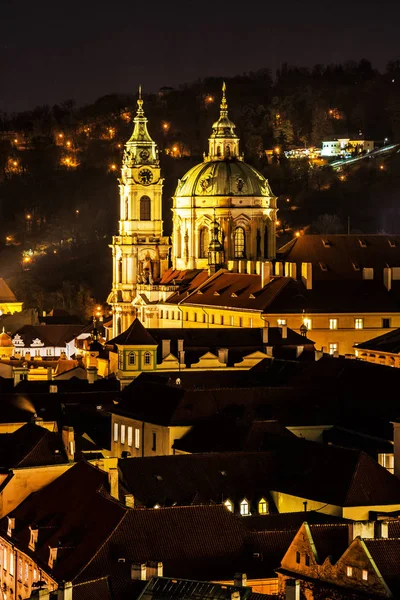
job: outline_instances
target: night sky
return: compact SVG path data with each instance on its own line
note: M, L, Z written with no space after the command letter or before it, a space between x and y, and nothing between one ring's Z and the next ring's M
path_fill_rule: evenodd
M2 0L0 4L0 110L11 112L33 108L37 105L53 104L73 97L80 104L94 101L97 97L110 93L135 92L140 82L148 93L156 91L163 86L174 86L210 75L227 77L267 67L273 74L283 61L301 66L368 58L377 69L384 69L388 60L400 58L398 31L400 4L397 0L352 0L331 3L314 0L261 0L187 1L137 0L111 2L86 0L61 2L54 0Z

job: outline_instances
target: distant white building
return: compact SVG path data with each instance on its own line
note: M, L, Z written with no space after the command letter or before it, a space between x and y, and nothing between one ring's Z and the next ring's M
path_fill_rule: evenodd
M364 152L368 153L374 150L374 141L365 139L361 137L356 137L352 138L348 137L342 137L338 138L333 138L323 141L322 144L321 157L329 157L344 156L347 154L351 154L356 151L357 153Z

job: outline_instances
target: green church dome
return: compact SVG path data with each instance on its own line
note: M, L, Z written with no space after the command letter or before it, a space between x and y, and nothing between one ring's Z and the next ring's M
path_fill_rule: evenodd
M195 166L186 173L179 182L175 194L176 197L208 196L264 196L271 197L273 194L267 180L254 168L240 160L222 160L218 159L204 162Z

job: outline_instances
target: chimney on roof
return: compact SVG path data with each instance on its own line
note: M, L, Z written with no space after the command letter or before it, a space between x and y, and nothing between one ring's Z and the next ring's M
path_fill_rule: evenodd
M301 263L301 279L307 290L311 290L312 288L312 263L308 262L309 263Z
M392 286L392 269L389 267L385 267L383 271L383 278L384 284L387 290L390 291Z
M218 351L218 360L226 366L227 366L228 360L228 355L229 351L228 348L219 348Z
M171 350L171 340L165 339L164 339L162 341L162 359L163 359L170 354Z
M270 282L271 278L271 266L272 268L271 262L267 261L261 263L261 273L260 271L261 279L261 289L262 289Z
M153 577L163 577L163 563L159 561L149 561L147 564L147 568L146 579L149 580Z
M130 508L134 508L135 504L135 502L134 495L130 493L129 494L125 494L124 498L125 504L125 506Z
M286 591L285 596L286 600L300 600L300 580L294 579L287 579L286 582Z
M73 587L72 582L67 581L61 581L58 587L57 594L57 600L72 600L73 596Z
M87 369L87 379L89 384L93 384L97 379L97 371L98 371L96 366L88 366Z
M63 426L62 431L62 440L65 452L69 461L71 462L74 461L75 455L75 445L74 432L74 428L70 426Z
M245 573L241 573L239 572L234 574L234 585L237 587L246 587L247 585L247 576Z
M265 325L262 329L262 341L263 345L267 345L268 344L269 332L269 326L270 325L266 324Z
M118 500L119 498L119 490L118 469L115 467L113 467L109 469L108 474L108 479L110 491L110 495L116 499Z
M366 267L362 269L362 278L365 280L373 280L374 278L374 269L371 267Z
M281 329L281 333L282 339L287 339L287 325L283 325L279 328Z
M374 521L355 521L351 523L350 522L348 531L349 533L349 545L356 537L360 537L366 539L374 539L375 535L374 534L375 525Z
M147 572L147 568L145 563L132 563L131 568L131 579L134 580L138 580L145 581L146 579Z
M58 393L58 386L56 385L50 385L49 388L49 393Z

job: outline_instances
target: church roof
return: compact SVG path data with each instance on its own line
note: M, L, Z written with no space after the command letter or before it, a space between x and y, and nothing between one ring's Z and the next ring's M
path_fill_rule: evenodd
M122 333L110 341L108 344L134 346L138 345L145 346L157 346L157 343L154 339L148 332L142 324L139 319L136 318L127 330Z
M179 182L175 195L178 197L195 196L206 196L231 195L244 197L251 196L273 196L272 192L267 180L253 167L240 160L228 160L223 160L207 161L195 166L186 173Z

